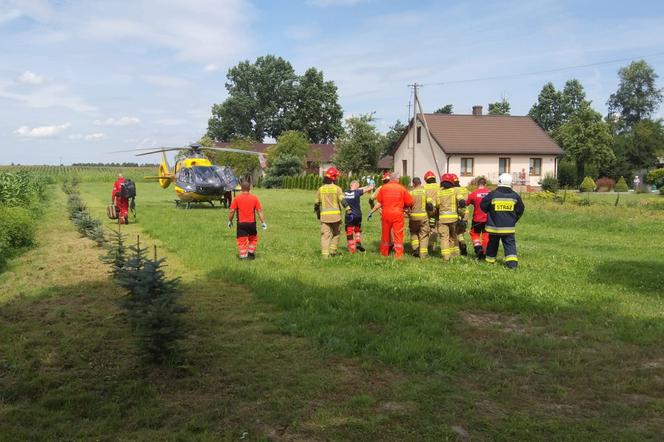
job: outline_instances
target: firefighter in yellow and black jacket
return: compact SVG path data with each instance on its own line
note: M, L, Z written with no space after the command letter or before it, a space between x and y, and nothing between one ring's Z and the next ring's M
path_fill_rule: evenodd
M340 174L335 167L331 167L324 173L323 184L317 191L314 210L320 220L321 252L323 257L336 256L340 237L340 231L342 216L342 211L348 205L345 203L343 190L335 184Z
M413 199L413 204L409 214L409 227L411 238L411 244L414 257L426 258L428 254L428 246L430 233L429 220L429 212L433 210L432 198L428 198L426 190L422 187L420 178L416 177L412 180L414 188L410 192Z
M427 199L432 202L432 206L428 213L429 228L430 232L429 237L429 244L435 248L435 242L437 239L437 229L438 227L437 222L438 220L435 205L436 200L439 189L439 185L436 181L436 174L430 170L424 174L424 182L423 187L426 191Z
M438 233L440 241L442 258L446 261L459 255L459 251L457 235L457 222L459 218L458 209L465 207L465 201L458 191L458 188L454 187L454 179L452 174L446 173L441 176L441 186L437 194L436 204L436 208L438 215Z
M459 219L457 223L457 239L461 256L467 256L467 246L465 236L467 229L469 214L469 209L465 206L458 209ZM455 174L451 174L454 178L454 183L459 193L465 201L469 195L469 190L464 186L460 185L459 177Z

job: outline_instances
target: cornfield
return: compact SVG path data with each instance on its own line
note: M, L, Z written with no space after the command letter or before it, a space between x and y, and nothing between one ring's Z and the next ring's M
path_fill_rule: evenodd
M73 177L77 177L80 182L113 182L117 177L118 173L123 173L125 177L130 178L135 181L142 181L144 176L157 175L157 169L153 166L132 167L104 166L66 166L36 165L34 166L0 166L0 173L7 172L12 173L23 172L27 172L44 177L52 184L58 182L62 182Z

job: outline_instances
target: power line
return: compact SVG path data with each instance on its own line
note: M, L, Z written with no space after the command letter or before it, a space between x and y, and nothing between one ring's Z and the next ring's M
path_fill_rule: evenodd
M552 73L582 68L611 64L639 59L659 56L663 56L664 52L658 52L645 55L633 57L609 60L599 62L563 67L545 70L528 72L515 74L509 74L486 77L482 77L469 79L465 79L419 84L419 86L434 86L465 83L484 81L516 78L530 76Z

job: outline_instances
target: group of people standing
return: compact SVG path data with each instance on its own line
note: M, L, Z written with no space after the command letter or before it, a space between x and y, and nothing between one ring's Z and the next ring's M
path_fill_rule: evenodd
M519 194L511 189L512 179L511 174L501 174L496 190L488 190L485 178L480 177L476 180L477 188L471 193L460 184L457 175L446 173L441 176L440 185L436 182L436 176L431 170L424 175L424 185L418 177L413 179L413 187L410 191L398 182L396 174L384 173L382 185L374 190L373 185L361 187L358 181L351 182L350 189L345 192L335 184L340 174L336 168L332 167L325 171L323 184L317 191L314 208L321 225L321 252L324 257L335 256L338 252L342 218L345 223L348 252L365 251L361 241L362 213L360 199L363 194L374 191L370 199L371 211L366 219L371 220L375 212L380 212L382 228L380 254L387 257L393 250L395 258L402 258L404 253L404 231L407 218L413 257L425 258L429 255L430 245L436 244L432 239L437 236L443 260L448 261L457 256L467 254L465 238L469 217L469 207L473 207L472 222L470 233L476 257L491 263L495 263L501 240L505 250L505 264L510 268L516 268L518 264L515 236L515 226L525 209Z

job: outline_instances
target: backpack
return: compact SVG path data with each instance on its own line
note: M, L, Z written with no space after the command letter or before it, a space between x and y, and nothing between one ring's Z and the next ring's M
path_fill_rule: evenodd
M123 198L135 198L136 196L136 188L135 184L132 180L128 179L121 183L120 196Z

